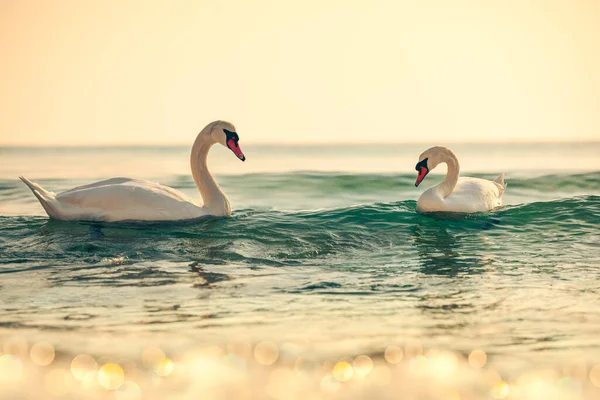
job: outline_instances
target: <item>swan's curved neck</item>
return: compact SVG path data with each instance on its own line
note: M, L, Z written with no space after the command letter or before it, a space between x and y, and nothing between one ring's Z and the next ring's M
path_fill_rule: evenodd
M204 202L204 208L210 209L211 214L216 215L223 216L232 214L230 204L226 196L223 192L210 173L207 166L207 155L214 142L210 141L210 137L202 132L198 136L192 148L191 155L191 170L195 183L199 190Z
M454 154L449 150L447 150L442 153L441 162L447 163L447 173L445 179L441 183L437 185L441 193L444 198L450 195L453 191L456 186L459 177L460 169L458 160Z

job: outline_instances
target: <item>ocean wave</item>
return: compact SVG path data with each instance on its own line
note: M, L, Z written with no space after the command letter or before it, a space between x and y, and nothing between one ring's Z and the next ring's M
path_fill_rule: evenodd
M0 217L0 263L5 271L52 266L75 260L88 264L103 264L107 260L125 258L131 263L149 260L190 260L210 264L237 263L274 266L295 265L326 257L347 257L358 252L377 252L402 251L405 246L416 238L429 238L435 241L441 236L457 241L462 236L474 235L475 241L482 232L488 235L505 235L509 232L517 232L521 235L530 235L537 241L541 232L560 236L586 234L588 243L600 240L597 227L600 222L600 196L590 195L545 202L540 202L504 207L489 213L461 214L436 213L423 215L415 212L416 202L411 200L307 211L287 211L244 209L235 211L231 218L208 218L177 223L100 223L52 221L42 217Z

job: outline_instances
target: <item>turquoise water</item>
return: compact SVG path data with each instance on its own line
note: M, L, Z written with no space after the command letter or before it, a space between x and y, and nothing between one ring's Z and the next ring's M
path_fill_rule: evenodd
M515 377L526 367L565 366L579 361L589 366L600 361L600 151L600 143L579 144L508 145L454 145L465 175L491 178L504 171L508 185L504 207L494 212L464 216L415 214L416 200L424 187L414 188L414 165L424 145L397 146L291 147L247 146L244 150L249 162L242 163L220 148L208 160L233 207L233 217L182 223L108 224L49 221L34 197L16 177L22 174L55 192L105 177L129 176L156 180L199 198L187 167L187 148L0 149L0 338L18 335L51 340L64 351L99 354L157 343L176 352L198 343L219 343L241 337L251 342L269 339L276 343L300 343L318 360L345 354L371 354L392 343L417 343L426 348L443 348L467 354L475 348L485 349L490 364ZM439 182L441 174L426 178L423 187Z

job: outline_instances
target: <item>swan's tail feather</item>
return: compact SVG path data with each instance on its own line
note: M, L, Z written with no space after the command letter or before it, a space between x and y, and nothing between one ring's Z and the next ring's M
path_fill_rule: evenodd
M504 180L504 173L502 173L492 182L496 183L500 191L500 195L501 197L506 189L507 185Z
M33 193L37 198L45 210L49 217L53 218L60 219L59 205L56 197L55 193L48 191L43 188L38 184L30 181L26 178L22 176L18 177L30 188Z

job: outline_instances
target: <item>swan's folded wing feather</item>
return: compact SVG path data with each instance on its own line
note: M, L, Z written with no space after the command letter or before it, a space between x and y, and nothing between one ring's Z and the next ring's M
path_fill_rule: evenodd
M465 177L461 177L458 181L454 192L463 192L470 195L481 196L493 196L498 197L500 193L499 189L495 182L484 179L476 178Z
M122 178L116 178L95 183L89 185L81 186L59 194L57 198L62 204L72 207L89 210L100 210L104 213L118 212L127 213L145 219L146 215L150 213L156 216L162 216L166 217L175 212L193 217L199 206L184 194L174 189L152 182Z
M138 180L131 178L121 177L113 178L96 182L89 184L78 186L63 192L58 195L61 196L66 195L83 190L97 188L107 186L117 185L129 183L143 182L145 181Z
M499 188L495 182L483 179L466 177L460 177L454 190L449 196L444 199L448 208L454 211L463 212L476 212L489 210L501 205L501 193Z

